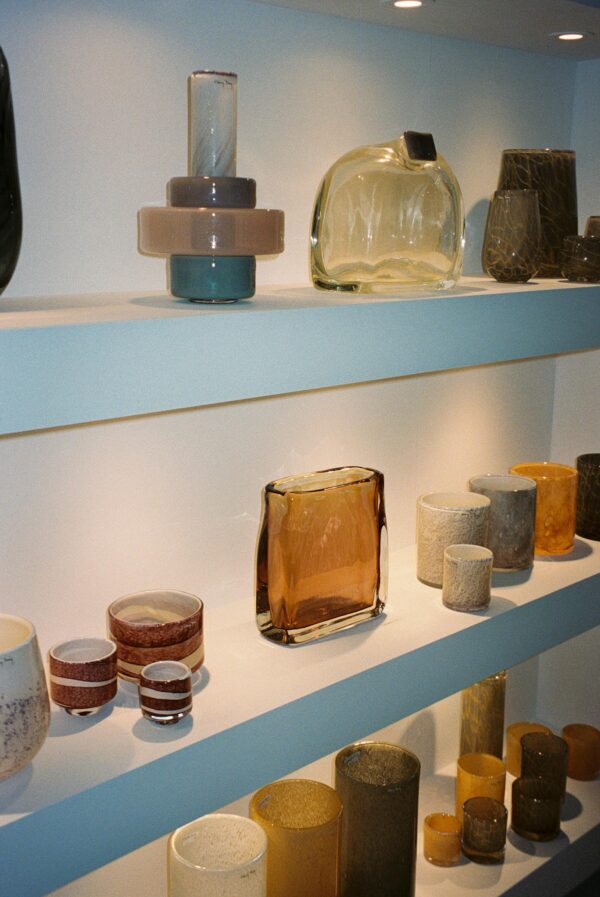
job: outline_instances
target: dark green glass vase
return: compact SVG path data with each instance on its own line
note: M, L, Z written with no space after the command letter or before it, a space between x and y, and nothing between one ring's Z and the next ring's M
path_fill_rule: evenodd
M17 161L15 127L8 64L0 46L0 294L4 291L12 276L16 266L20 250L22 233L22 210Z

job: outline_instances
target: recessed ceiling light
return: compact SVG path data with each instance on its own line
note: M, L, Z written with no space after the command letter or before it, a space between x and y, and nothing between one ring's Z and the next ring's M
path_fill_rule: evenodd
M583 39L587 34L580 32L557 32L550 35L560 40L569 41L575 41Z
M422 6L424 0L394 0L393 5L397 8L405 9L410 8L417 8Z

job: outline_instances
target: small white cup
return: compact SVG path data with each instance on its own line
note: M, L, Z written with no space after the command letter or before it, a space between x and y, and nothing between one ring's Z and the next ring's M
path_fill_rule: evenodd
M465 612L477 612L483 610L489 606L491 595L491 577L493 561L493 552L482 546L467 544L456 544L446 548L444 553L442 596L443 604L450 609Z

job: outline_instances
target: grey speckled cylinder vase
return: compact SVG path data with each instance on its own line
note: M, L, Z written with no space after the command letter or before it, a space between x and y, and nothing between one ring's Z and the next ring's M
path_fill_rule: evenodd
M514 571L528 568L533 564L534 556L535 532L536 482L531 478L514 475L503 475L487 474L473 477L469 481L469 487L472 492L487 496L491 500L489 528L486 545L493 552L494 558L493 566L494 570Z
M477 612L489 607L491 596L491 580L493 557L492 553L488 548L474 545L452 545L444 550L442 602L448 609L464 612Z
M442 588L444 552L448 546L458 544L469 544L485 546L488 532L490 505L490 498L471 492L448 492L444 493L431 493L419 497L417 504L417 578L425 584Z

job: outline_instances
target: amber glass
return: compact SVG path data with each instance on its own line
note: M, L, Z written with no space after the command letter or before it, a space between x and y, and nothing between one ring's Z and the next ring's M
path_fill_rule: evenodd
M539 777L554 783L559 789L563 801L566 793L566 783L568 763L568 745L564 739L551 733L536 733L526 733L521 739L521 773L523 778Z
M538 732L551 734L551 730L542 724L533 722L517 722L508 726L506 733L506 761L507 771L513 776L518 778L521 774L521 739L523 735L532 732Z
M472 797L490 797L503 804L504 800L506 773L505 764L498 757L484 753L469 753L459 757L457 764L456 791L456 814L462 822L463 814L463 803Z
M600 770L600 731L591 725L581 724L568 724L562 730L561 735L568 745L568 777L579 780L589 780L594 779Z
M559 277L560 255L563 237L578 233L575 153L570 150L543 149L508 149L503 151L498 186L498 190L515 189L532 189L538 192L541 227L541 257L537 276L542 277Z
M423 838L423 846L425 859L436 866L452 866L459 862L461 855L461 823L456 815L438 812L429 815L424 819Z
M269 784L255 793L250 802L250 817L259 824L266 833L268 844L267 885L267 897L337 897L340 829L342 805L335 789L319 782L301 779L288 779Z
M576 532L585 538L600 540L600 453L590 453L577 456L576 465L578 473L577 496Z
M512 791L511 826L516 833L530 840L541 841L551 840L558 836L560 828L561 794L555 783L539 778L518 778L513 782Z
M536 190L498 190L494 195L488 212L482 252L482 267L487 274L500 282L525 282L536 274L541 258L541 229L538 199Z
M588 217L585 228L584 232L584 236L593 236L600 237L600 216L596 215Z
M348 746L337 754L335 764L335 785L343 804L342 830L340 852L340 895L344 897L413 897L415 886L415 873L420 762L416 756L401 747L384 743L359 743Z
M507 824L507 811L505 806L499 801L489 797L476 796L467 800L464 805L464 812L462 838L462 849L465 856L476 862L488 864L501 862L504 858Z
M355 624L382 612L387 594L387 537L383 493L383 475L377 471L358 467L347 467L288 477L270 483L265 487L257 556L256 616L258 628L269 639L287 643L303 642Z
M569 553L573 549L575 532L577 488L577 470L569 466L552 462L533 462L517 464L511 468L511 473L528 477L536 481L537 489L535 528L535 553L542 555L556 555Z
M462 699L460 754L479 753L490 754L502 759L503 755L503 742L506 678L506 671L501 671L463 690Z

